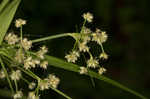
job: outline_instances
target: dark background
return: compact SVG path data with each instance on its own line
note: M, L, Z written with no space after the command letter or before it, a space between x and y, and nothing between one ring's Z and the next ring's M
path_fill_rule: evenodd
M150 48L149 44L150 30L150 5L150 0L22 0L21 4L16 14L15 19L22 18L27 20L27 25L23 27L24 32L24 36L34 39L67 32L73 32L77 31L76 26L79 30L82 24L83 20L81 16L84 12L89 12L93 13L94 17L93 25L89 25L93 28L94 27L102 28L100 29L107 31L109 37L107 42L104 45L105 50L109 55L109 61L105 62L104 67L108 70L105 76L113 79L131 88L148 97L150 97L150 62ZM96 86L94 89L92 85L89 77L81 76L76 73L71 72L56 68L51 67L48 71L49 72L43 71L45 73L54 73L61 78L61 82L58 89L59 89L70 96L74 99L139 99L139 98L127 92L123 91L104 82L103 81L95 80ZM49 55L55 56L64 59L65 54L70 51L73 45L74 41L69 37L55 40L38 43L37 45L47 45L49 49ZM60 95L51 90L47 91L41 92L41 99L65 99Z

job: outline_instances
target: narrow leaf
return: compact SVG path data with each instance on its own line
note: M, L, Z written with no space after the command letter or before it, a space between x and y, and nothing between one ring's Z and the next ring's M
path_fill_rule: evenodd
M128 88L121 84L107 77L100 75L97 73L90 70L89 69L89 73L87 75L92 77L103 81L117 87L122 89L123 90L133 94L137 96L142 99L149 99L139 93L133 90ZM66 62L60 59L56 58L52 56L46 56L47 61L48 59L49 64L55 67L61 68L67 70L77 72L79 72L80 69L78 65Z
M3 7L0 7L0 11L1 9L0 14L0 44L1 46L4 37L7 31L14 16L19 4L21 0L12 0L12 1L7 3L5 0L3 0L2 4L0 5Z

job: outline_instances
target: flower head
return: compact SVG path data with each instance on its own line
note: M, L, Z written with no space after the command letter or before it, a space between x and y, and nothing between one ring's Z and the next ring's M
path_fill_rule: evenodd
M13 97L15 99L22 99L23 95L22 91L17 91L16 95L15 93Z
M86 67L80 67L79 73L82 74L87 74L88 71Z
M48 61L43 61L40 65L41 68L46 69L47 69L48 63Z
M18 36L12 33L10 33L5 37L5 41L6 40L8 44L12 45L17 43L19 40Z
M98 71L99 74L101 75L106 72L106 69L102 67L100 67Z
M26 69L35 68L36 65L40 64L40 61L36 59L32 59L32 57L27 57L24 61L24 68Z
M108 55L104 52L102 52L99 57L101 58L99 59L103 58L101 59L108 59Z
M18 28L21 27L21 26L26 24L26 20L21 19L17 19L15 22L15 26Z
M49 88L49 86L48 79L43 79L45 80L41 80L39 83L40 90L50 89Z
M20 80L20 78L22 75L20 70L15 70L17 71L12 71L11 75L10 76L12 80Z
M102 30L102 32L100 31L99 33L97 29L97 32L92 34L92 38L93 36L92 41L95 41L99 44L106 42L108 37L105 31L104 33Z
M29 50L32 46L32 41L30 41L26 38L24 38L21 42L22 47L26 50Z
M30 90L31 88L31 90L35 88L36 84L37 83L31 82L28 86Z
M2 79L6 77L5 72L2 70L0 70L0 78Z
M94 68L98 67L99 63L98 60L94 59L93 58L92 56L87 62L87 66L93 68Z
M88 12L83 14L83 18L89 22L92 22L93 20L93 15L90 13Z
M48 48L46 46L42 46L41 48L40 46L40 49L37 53L37 57L42 58L40 59L44 59L44 55L48 52Z
M24 58L24 54L22 50L20 48L16 53L15 59L18 63L22 63L25 57Z
M37 96L36 97L35 92L31 91L33 92L29 92L27 99L39 99L39 96Z
M59 78L52 74L50 74L48 78L48 81L51 87L56 88L57 88L58 84L59 84L60 80Z
M81 42L83 43L79 43L79 51L82 52L82 51L85 52L89 52L89 48L86 44L86 42Z
M68 62L72 62L75 63L75 62L80 55L78 51L72 51L72 53L71 51L69 55L68 53L65 57L66 58Z

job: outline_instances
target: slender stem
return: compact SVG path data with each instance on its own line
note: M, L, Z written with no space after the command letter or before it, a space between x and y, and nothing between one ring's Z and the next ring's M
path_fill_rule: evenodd
M17 82L15 79L14 81L16 89L16 93L18 91L18 87Z
M18 66L17 68L18 68L25 73L35 79L38 80L37 77L36 77L29 72Z
M104 49L102 43L100 43L101 49L104 54Z
M80 34L81 33L83 32L83 29L86 23L86 20L84 20L81 30Z
M12 93L14 93L14 89L13 88L10 80L6 69L3 62L1 58L0 57L0 62L3 69L5 73L7 80L9 84L10 90L11 88Z
M39 93L39 83L40 79L38 82L37 88L35 89L36 95L36 97Z
M94 87L95 87L95 83L93 77L90 76L92 75L89 75L91 80L91 82L93 86ZM82 54L84 58L85 62L87 62L86 58L84 54ZM89 71L88 65L87 67L88 71Z
M21 43L23 38L22 26L20 28L20 33Z
M26 79L23 77L20 78L28 84L30 84L30 82Z
M32 40L32 43L41 42L42 41L54 39L62 37L70 36L75 33L62 33L64 34L59 34L55 35L42 38L34 40Z

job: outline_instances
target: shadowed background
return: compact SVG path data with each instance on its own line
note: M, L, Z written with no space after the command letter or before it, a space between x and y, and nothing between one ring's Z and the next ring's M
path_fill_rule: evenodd
M105 50L109 55L109 59L104 63L104 67L109 71L104 75L119 82L130 88L135 90L148 97L150 97L150 71L149 73L150 67L150 51L149 41L150 31L150 14L149 12L150 8L149 3L150 5L150 0L42 0L22 0L21 4L16 14L15 19L20 18L27 20L27 25L23 27L24 32L24 36L34 39L48 36L68 32L74 32L80 29L83 21L81 15L86 12L91 12L94 16L94 20L92 25L88 26L92 28L96 27L101 29L107 31L108 35L108 40L104 45ZM94 88L89 77L84 76L80 76L79 74L63 70L56 68L50 67L47 72L43 70L41 73L54 73L61 78L61 82L58 89L59 89L70 96L74 99L138 99L137 97L101 81L95 80L96 87ZM67 37L60 39L38 43L37 45L47 45L49 49L49 55L55 56L64 59L65 54L69 52L73 46L74 40L71 38ZM41 99L65 99L60 95L51 90L41 92L42 94ZM12 23L10 30L16 30Z

